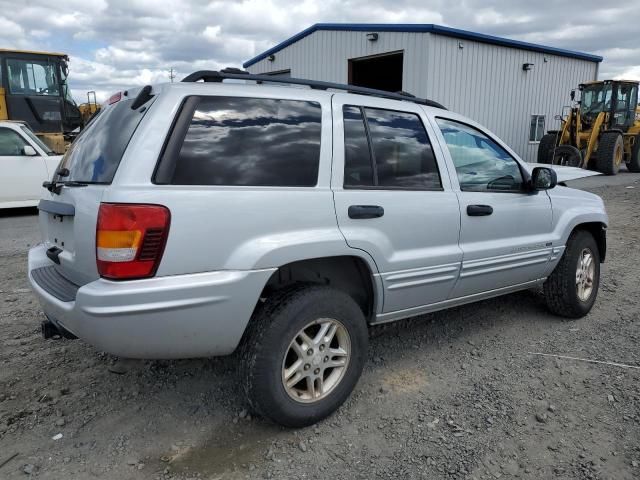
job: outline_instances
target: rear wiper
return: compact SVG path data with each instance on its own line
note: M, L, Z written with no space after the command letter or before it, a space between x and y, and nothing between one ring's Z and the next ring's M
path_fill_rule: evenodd
M54 182L50 181L46 181L41 185L49 191L55 194L59 194L63 186L70 187L85 187L89 185L86 183L75 181L60 181Z

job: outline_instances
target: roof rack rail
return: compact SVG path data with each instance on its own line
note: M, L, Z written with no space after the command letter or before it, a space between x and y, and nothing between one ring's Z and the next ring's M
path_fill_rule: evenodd
M409 101L415 103L442 109L446 109L444 106L437 102L427 99L418 98L406 92L400 92L396 93L380 90L357 86L320 81L292 78L279 77L266 75L255 75L239 69L233 68L227 68L220 71L201 70L193 73L184 78L181 82L197 82L201 80L205 82L221 82L226 79L247 80L259 83L266 82L308 86L313 89L327 90L329 89L346 91L346 92L404 101Z

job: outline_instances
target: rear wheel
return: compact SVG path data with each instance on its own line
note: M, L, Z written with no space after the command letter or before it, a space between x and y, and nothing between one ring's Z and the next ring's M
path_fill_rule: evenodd
M537 161L538 163L547 164L551 164L553 160L554 148L555 150L558 135L555 133L547 133L542 137L538 146Z
M253 410L277 423L289 427L304 427L315 423L331 414L347 399L359 379L367 355L368 333L365 319L359 306L350 296L340 291L325 286L303 286L277 294L268 299L252 321L243 349L243 372L245 393Z
M587 314L591 309L595 301L599 287L600 271L600 260L599 251L595 239L588 231L578 230L570 235L564 254L553 272L546 281L544 285L544 294L547 306L554 314L570 318L580 318Z
M640 172L640 133L635 138L635 142L631 152L631 156L629 160L626 164L629 171L632 172Z
M621 134L616 132L606 132L601 135L598 143L597 158L597 167L600 172L607 175L614 175L618 173L624 154L624 149L623 138Z

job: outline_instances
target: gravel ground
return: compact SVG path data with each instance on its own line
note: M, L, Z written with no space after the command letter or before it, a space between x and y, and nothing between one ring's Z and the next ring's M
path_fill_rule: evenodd
M85 479L125 479L358 478L493 479L497 478L640 479L640 369L529 354L533 351L640 366L638 281L640 266L640 176L624 173L614 178L587 179L579 185L604 197L611 219L608 260L603 266L601 290L593 311L584 319L568 322L547 314L539 291L526 292L372 329L369 362L354 394L336 414L316 426L299 430L285 430L248 415L235 375L237 357L182 361L119 361L77 340L44 341L39 334L40 310L25 281L26 249L38 240L37 219L33 211L14 211L0 215L0 478Z

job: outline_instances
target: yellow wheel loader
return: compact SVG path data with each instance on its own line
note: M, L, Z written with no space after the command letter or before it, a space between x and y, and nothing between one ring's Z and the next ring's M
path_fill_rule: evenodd
M89 121L100 109L101 105L97 103L95 91L88 91L87 94L87 102L83 103L78 106L80 113L82 119L83 125L86 125Z
M60 53L42 52L0 49L0 120L13 120L26 122L37 135L56 153L64 153L66 148L83 125L82 114L72 97L67 83L68 69L68 56Z
M638 104L638 81L606 80L586 83L578 86L581 93L579 101L575 101L575 90L571 92L571 99L574 103L567 115L559 116L561 123L561 130L550 131L542 137L538 149L538 163L555 164L586 168L599 171L608 175L615 175L624 161L631 172L640 172L640 108Z

